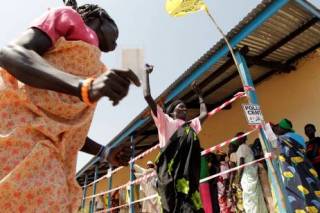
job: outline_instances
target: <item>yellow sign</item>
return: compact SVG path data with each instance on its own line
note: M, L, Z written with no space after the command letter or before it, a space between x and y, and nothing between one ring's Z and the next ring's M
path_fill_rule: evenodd
M179 17L177 16L182 16L186 15L190 13L196 12L200 10L205 10L207 6L206 5L203 0L167 0L166 3L166 11L172 16Z

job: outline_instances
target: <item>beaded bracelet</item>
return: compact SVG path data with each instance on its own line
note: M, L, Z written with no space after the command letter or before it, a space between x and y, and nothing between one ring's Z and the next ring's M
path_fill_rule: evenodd
M83 102L90 106L90 105L94 104L94 103L90 101L89 95L89 91L91 87L92 83L94 80L94 78L88 78L84 80L83 80L81 84L81 98Z

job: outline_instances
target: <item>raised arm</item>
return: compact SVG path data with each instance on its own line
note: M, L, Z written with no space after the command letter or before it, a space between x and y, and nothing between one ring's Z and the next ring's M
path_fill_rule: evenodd
M200 112L199 119L202 124L206 118L207 118L208 114L206 105L202 96L202 93L196 81L195 80L192 84L192 88L198 97L200 106Z
M101 161L106 161L110 163L111 165L116 166L127 166L131 156L131 149L129 145L125 144L117 146L103 146L99 144L93 140L87 136L84 146L79 150L88 154L99 156Z
M157 107L156 103L152 97L151 94L150 89L149 76L150 74L153 70L153 66L146 64L146 66L143 74L142 81L143 91L144 97L152 111L155 116L157 116Z
M87 137L84 145L81 149L80 151L84 152L88 154L94 155L98 155L102 153L104 148L105 147L99 144L93 140L91 138Z

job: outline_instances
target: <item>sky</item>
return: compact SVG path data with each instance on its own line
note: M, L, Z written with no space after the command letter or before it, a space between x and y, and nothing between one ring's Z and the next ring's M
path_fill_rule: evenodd
M170 17L164 10L165 0L94 0L88 1L78 0L78 4L89 3L96 3L106 9L116 22L119 28L120 34L118 41L118 47L114 52L103 54L102 61L110 68L121 68L121 50L129 48L140 48L144 50L144 61L148 63L153 64L155 68L150 78L152 95L156 97L163 91L190 66L217 42L221 38L204 12L200 12L183 17L177 18ZM113 107L106 98L100 101L96 110L92 124L89 133L89 137L101 144L105 145L110 141L132 120L146 107L141 88L137 88L131 87L128 95L118 106ZM0 47L2 47L12 40L26 29L35 17L40 15L49 8L58 7L63 5L63 0L31 0L27 1L17 0L11 0L9 1L3 1L0 8L0 24L1 28L0 41ZM260 0L205 0L213 15L223 30L227 32L233 27L254 8L260 3ZM79 152L77 170L84 166L93 156ZM320 0L312 0L318 7L320 7Z

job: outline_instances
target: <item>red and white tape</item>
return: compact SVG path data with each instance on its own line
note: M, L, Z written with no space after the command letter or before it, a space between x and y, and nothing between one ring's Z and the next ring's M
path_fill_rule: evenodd
M138 184L144 181L147 181L148 179L157 175L156 172L154 172L144 175L141 177L133 181L128 183L128 185L137 184Z
M158 197L158 195L156 194L149 196L135 201L130 203L125 204L115 207L110 208L105 210L97 211L94 213L100 213L109 212L117 209L126 207L131 205L134 204L148 200L154 199Z
M131 160L128 162L130 163L134 162L140 159L154 151L161 146L158 144L149 149L144 152Z
M208 116L211 116L219 112L224 108L235 101L241 98L246 97L247 97L247 94L244 92L240 92L236 94L235 93L234 97L227 101L222 104L208 113Z
M223 147L233 142L238 140L238 139L242 138L251 134L257 130L260 129L260 126L258 126L252 130L247 132L243 134L233 138L225 141L219 144L205 150L201 152L201 156L206 155L216 150L220 150Z
M121 167L118 167L105 175L96 180L85 186L83 186L83 188L86 187L93 185L93 184L98 182L106 178L108 178L114 174L119 171L123 168L125 167L123 166L119 166ZM136 157L129 161L129 163L135 162L136 161L140 159L149 154L155 150L159 147L159 144L156 145L142 153Z
M245 92L238 92L240 93L235 94L234 97L224 103L210 112L209 111L208 116L211 116L215 114L220 111L228 105L232 103L238 99L243 97L247 97L247 95L248 94L244 93L248 91L252 91L255 89L252 87L248 86L244 86L244 89ZM82 187L83 188L90 186L102 180L111 176L122 169L123 168L125 167L121 166L113 170L109 173L103 176L87 185ZM141 158L155 150L159 147L159 144L158 144L153 147L147 150L138 156L129 161L129 163L135 162L137 160ZM231 139L230 142L228 141L223 142L223 143L214 147L210 148L211 151L205 150L202 153L202 155L204 155L203 153L207 151L208 151L206 154L224 146L234 141L234 140ZM251 134L251 133L252 132L248 133Z
M255 88L251 86L244 86L243 89L244 87L244 91L255 91Z
M236 171L245 167L250 166L264 160L268 159L272 157L272 154L270 153L266 153L264 157L257 160L252 161L233 168L219 173L217 174L212 175L208 177L204 178L200 180L200 183L202 183L215 178L225 174L232 173L230 172Z
M247 167L255 164L261 161L268 159L272 157L272 154L270 153L266 153L264 157L257 160L253 161L247 163L233 168L219 173L200 180L200 183L206 182L210 180L225 174L231 173L231 172L239 170L239 169ZM125 204L115 207L104 210L98 211L96 213L108 212L114 210L121 208L123 208L131 205L137 203L152 199L159 197L157 196L159 195L155 194L135 201L130 203ZM139 182L138 179L130 183L132 184L136 184L141 182L142 180L147 179L155 175L155 173L151 173L142 178L139 178ZM127 186L129 184L125 184L125 185L116 188L111 191L115 191L119 189L119 188L123 188L123 186ZM102 193L95 195L98 196L105 194L110 193L110 191L106 193ZM90 196L91 199L94 196Z
M121 189L124 188L125 188L130 185L133 185L138 184L144 181L146 181L150 178L156 176L156 172L154 172L144 175L141 177L133 181L130 181L125 184L124 184L120 186L107 191L102 192L97 194L85 197L84 199L90 199L103 195L108 194Z

